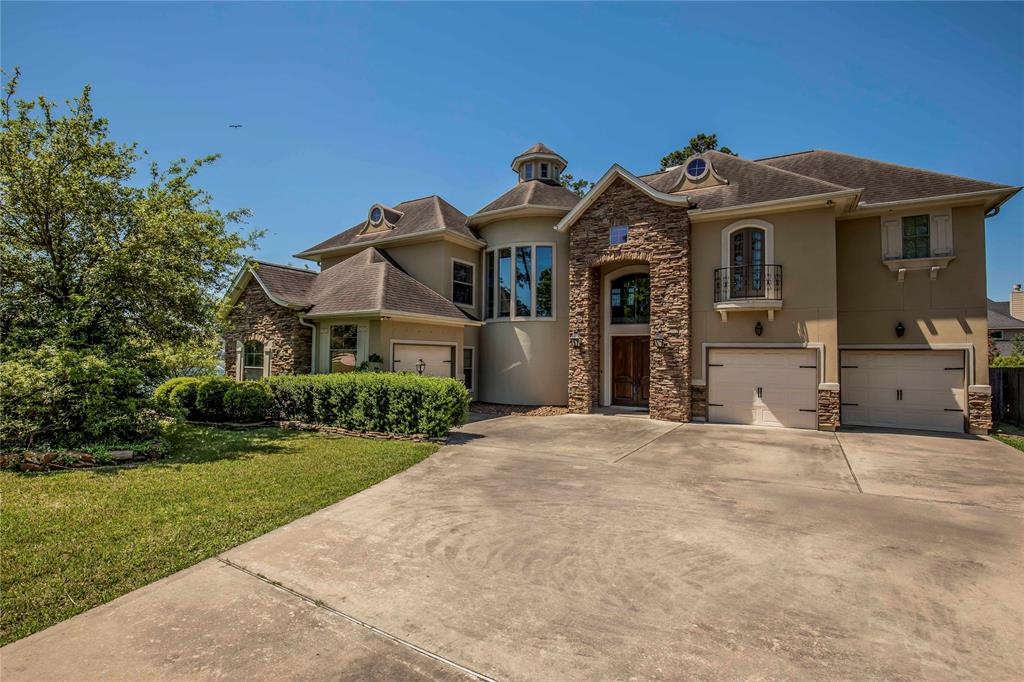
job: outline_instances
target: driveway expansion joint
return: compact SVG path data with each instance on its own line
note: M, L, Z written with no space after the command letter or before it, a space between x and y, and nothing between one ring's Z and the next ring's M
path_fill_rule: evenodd
M618 463L638 451L650 445L660 439L674 432L683 425L679 424L674 427L654 437L630 451L618 457L610 462L612 464Z
M313 606L368 630L375 634L442 664L449 666L470 677L485 682L498 682L494 678L469 668L441 655L426 649L333 607L320 600L300 592L268 577L247 568L222 556L216 556L217 560L229 567L235 569L291 595Z
M859 493L863 493L864 492L858 478L846 453L843 445L838 433L833 432L833 435L843 455L845 461Z

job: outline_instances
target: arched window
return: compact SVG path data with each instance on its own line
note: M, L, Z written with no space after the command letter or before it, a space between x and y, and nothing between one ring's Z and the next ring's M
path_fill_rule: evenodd
M764 275L766 240L766 231L757 227L747 227L732 232L730 246L730 297L735 298L747 298L764 296Z
M265 373L264 350L264 345L261 341L255 340L249 340L244 342L243 351L243 380L258 380L264 377Z
M610 287L611 324L650 324L650 275L645 273L634 273L622 276L612 281Z

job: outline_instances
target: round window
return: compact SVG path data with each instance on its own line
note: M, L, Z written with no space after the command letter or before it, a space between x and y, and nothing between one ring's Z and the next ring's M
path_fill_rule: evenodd
M371 211L370 215L370 219L371 223L376 224L380 222L382 218L382 211L380 207L374 207Z
M701 158L695 158L688 162L686 169L686 174L692 179L700 179L707 172L707 164L705 160Z

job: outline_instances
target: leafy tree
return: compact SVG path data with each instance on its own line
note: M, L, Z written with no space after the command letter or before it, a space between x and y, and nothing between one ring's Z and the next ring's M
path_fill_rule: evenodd
M712 150L735 156L737 155L728 147L718 145L717 134L713 133L709 135L704 133L700 133L690 139L686 147L671 152L661 159L661 169L664 170L671 167L680 165L690 156Z
M565 187L576 194L581 197L587 193L594 185L594 183L583 179L576 180L572 174L562 174L560 180L563 187Z
M1014 338L1011 344L1011 355L1024 357L1024 334L1019 333Z
M66 112L42 95L35 100L16 99L19 70L5 81L0 132L0 351L4 356L50 344L63 349L92 353L118 365L131 365L156 380L164 373L160 351L217 335L218 291L224 288L232 271L243 263L243 252L260 234L240 235L232 226L250 215L246 209L224 212L214 208L212 195L193 185L199 171L219 158L211 155L194 161L178 160L163 169L152 163L143 183L132 182L143 154L135 143L122 145L108 137L108 120L95 116L87 85L79 97L66 101Z
M165 344L154 351L155 359L163 370L159 380L166 381L174 378L207 376L216 374L223 369L223 344L217 336L207 338L194 338L182 343Z

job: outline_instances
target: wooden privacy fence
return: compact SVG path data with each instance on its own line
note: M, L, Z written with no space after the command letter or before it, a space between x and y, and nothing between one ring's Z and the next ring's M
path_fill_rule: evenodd
M989 371L990 385L992 389L992 414L994 423L1000 421L1014 424L1019 427L1024 423L1024 371L1024 367L991 367Z

